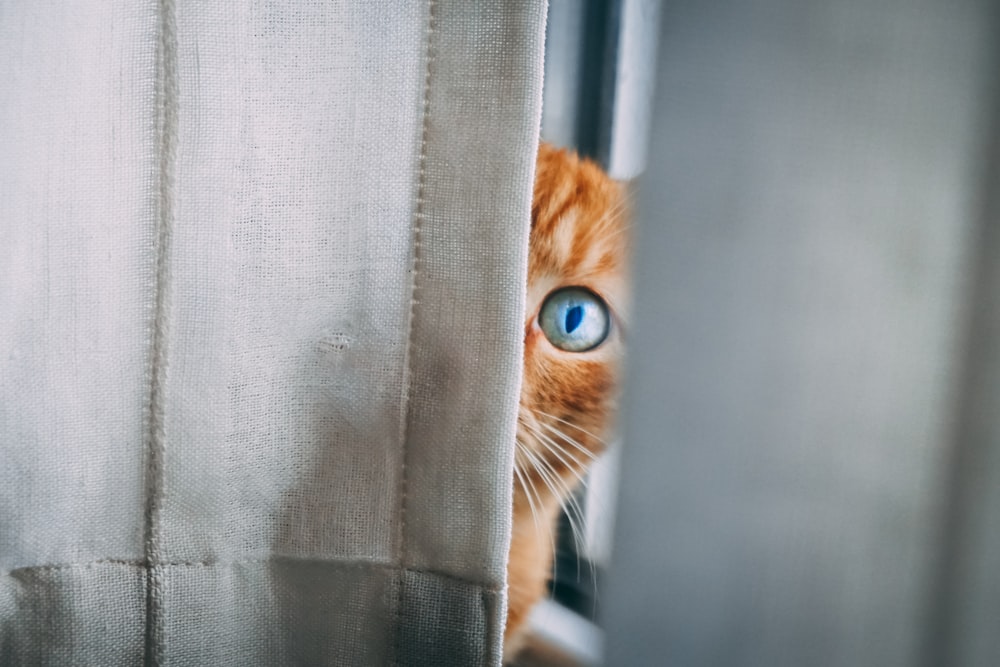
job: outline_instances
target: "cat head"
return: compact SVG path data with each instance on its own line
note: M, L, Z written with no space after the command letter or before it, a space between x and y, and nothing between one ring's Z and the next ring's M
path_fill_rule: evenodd
M525 330L524 369L515 460L517 475L537 475L565 480L567 471L578 477L603 448L617 411L617 392L627 313L628 206L626 188L608 177L598 166L569 152L541 144L539 152L532 209ZM566 497L568 487L558 494Z

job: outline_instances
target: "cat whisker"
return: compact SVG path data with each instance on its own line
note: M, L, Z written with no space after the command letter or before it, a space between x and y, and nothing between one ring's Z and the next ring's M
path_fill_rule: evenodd
M530 426L528 430L539 440L539 444L543 445L545 449L553 453L574 475L580 483L586 486L586 481L576 468L582 469L587 467L587 462L581 460L571 452L561 445L550 436L538 429Z
M595 438L600 444L605 445L609 444L605 440L593 433L573 423L552 414L536 409L534 412L576 429L591 437Z
M555 483L555 486L550 485L550 489L557 497L561 497L569 493L571 490L567 484L553 467L552 464L538 453L525 449L525 453L531 460L534 468L541 474L545 475Z
M537 534L544 534L540 522L543 518L538 511L534 502L533 495L537 495L537 491L528 476L520 470L519 465L514 465L514 473L520 484L523 491L531 512L534 525ZM519 447L523 456L528 450L520 441L516 441L516 447Z
M519 471L515 464L515 470L522 482L522 487L525 491L525 496L531 511L537 535L548 534L553 555L556 553L556 541L553 531L543 529L542 522L546 522L546 517L539 511L545 507L541 497L530 475L525 471ZM547 486L551 491L551 484L544 478L543 471L539 468L537 459L531 449L516 439L515 443L523 457L527 459L532 468L537 472ZM553 576L555 576L555 563L553 563ZM534 500L538 501L537 507Z
M577 570L579 574L579 554L582 549L582 533L579 523L583 521L583 512L575 495L569 485L554 469L551 463L535 452L530 452L525 449L524 453L530 458L535 469L555 498L569 521L571 535L576 547L575 552L577 560ZM553 544L553 555L558 552Z
M556 472L551 462L539 456L541 464L547 469L549 478L553 480L553 485L560 488L557 497L560 506L565 513L570 525L571 534L578 554L582 546L582 536L584 532L581 527L585 525L586 518L576 493L570 488L570 484ZM574 476L577 480L576 484L582 488L587 488L587 480L562 457L557 450L552 447L555 443L548 437L549 442L542 443Z
M542 422L541 425L549 430L566 443L573 446L592 461L599 458L574 439L552 425ZM558 443L555 438L544 436L543 440L546 446L551 448L552 453L562 460L558 453L561 452L572 460L580 464L582 469L587 469L586 465L570 451ZM588 561L588 572L593 594L593 613L596 613L598 601L597 568L592 562ZM577 558L577 576L580 577L579 554L585 552L583 543L584 539L576 535L578 528L571 523L571 527L574 532L574 542L576 546ZM588 496L589 503L596 501L599 506L606 506L601 497L597 496ZM584 488L588 488L587 482L581 478L581 484ZM579 523L584 523L587 519L581 515Z
M587 489L587 482L566 459L573 461L583 470L589 466L574 453L562 445L553 437L541 431L540 427L547 429L566 444L573 447L592 461L599 458L573 438L554 426L543 421L536 421L537 426L525 423L525 428L537 438L538 442L548 450L573 472L582 487ZM582 509L575 495L567 497L572 501L568 507L566 503L560 503L567 517L574 544L577 563L577 577L581 576L580 555L584 551L583 534L580 527L585 520ZM589 568L589 576L596 596L597 585L597 574L592 565ZM538 411L546 416L588 433L585 429L543 412Z
M572 451L565 447L552 437L546 434L539 434L539 437L544 439L545 444L547 448L552 450L554 454L562 460L563 455L576 464L582 469L586 469L597 457L577 443L569 443L565 435L557 430L549 428L559 437L562 438L565 443L572 444L576 449ZM577 454L580 453L586 455L589 460L581 460ZM585 484L580 475L577 475L581 482Z
M549 424L543 424L545 428L560 438L563 443L574 448L575 451L587 457L591 463L598 460L599 456L592 451L577 440L556 427Z

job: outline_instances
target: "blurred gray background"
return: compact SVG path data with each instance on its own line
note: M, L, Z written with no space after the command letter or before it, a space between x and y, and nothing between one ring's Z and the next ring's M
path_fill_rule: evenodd
M649 162L638 200L636 285L619 509L612 566L601 595L609 665L977 665L1000 665L1000 240L997 229L999 34L995 4L985 0L929 1L794 0L664 1Z

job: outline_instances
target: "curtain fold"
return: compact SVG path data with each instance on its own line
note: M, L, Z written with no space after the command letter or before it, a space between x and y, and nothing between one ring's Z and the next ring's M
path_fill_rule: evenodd
M500 660L513 438L519 387L527 229L540 108L544 3L386 2L120 2L102 4L0 3L0 516L0 664L491 664Z

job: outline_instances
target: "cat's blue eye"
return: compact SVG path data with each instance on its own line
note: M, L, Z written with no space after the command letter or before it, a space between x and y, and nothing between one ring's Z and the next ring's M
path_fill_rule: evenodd
M603 342L608 334L610 326L610 318L607 307L603 300L591 291L581 287L568 287L554 291L547 296L541 307L539 315L539 326L552 345L565 351L582 352L595 348Z

